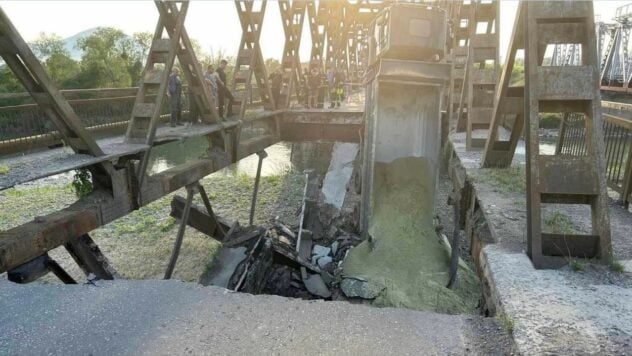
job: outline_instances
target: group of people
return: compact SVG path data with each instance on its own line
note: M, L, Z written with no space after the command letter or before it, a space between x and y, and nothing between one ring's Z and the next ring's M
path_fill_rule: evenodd
M346 77L345 73L341 70L330 67L324 75L322 74L319 66L312 66L309 70L305 68L301 79L302 85L303 99L307 108L314 108L323 107L327 96L330 108L338 108L345 99L345 85Z
M232 110L234 98L227 85L227 77L225 71L227 65L227 61L222 59L216 71L212 65L208 65L204 74L204 83L209 87L213 103L217 103L219 116L223 119L225 118L224 113L226 107L226 116L233 116ZM170 99L171 121L171 126L174 127L178 125L182 125L181 120L182 92L182 80L180 76L180 72L177 67L173 67L172 71L169 77L167 89L167 95ZM191 97L190 103L191 117L197 117L197 109L195 104L195 100ZM225 107L226 100L228 100L228 105Z
M346 77L344 72L331 66L325 74L321 73L320 65L312 65L310 69L304 68L300 80L299 100L308 108L322 108L326 99L328 99L330 108L338 108L345 99L345 85ZM224 119L225 107L227 116L233 116L232 110L234 98L227 85L227 77L225 72L227 61L222 59L217 69L214 69L213 65L208 65L204 74L204 82L209 87L213 102L217 103L219 116ZM171 126L181 125L182 87L182 81L178 67L174 67L168 81L167 94L170 100L171 118ZM273 100L279 108L287 103L289 92L288 84L283 82L283 74L279 68L269 76ZM190 114L193 118L197 118L197 109L194 98L190 96ZM228 106L224 105L228 99Z
M325 74L322 73L319 66L313 65L310 69L304 68L300 78L298 97L299 101L304 104L306 108L314 108L323 107L326 100L328 100L330 109L340 107L341 103L344 99L346 77L343 71L333 68L329 68ZM283 81L283 73L280 68L270 73L269 80L274 101L278 107L282 107L287 103L289 92L288 84Z

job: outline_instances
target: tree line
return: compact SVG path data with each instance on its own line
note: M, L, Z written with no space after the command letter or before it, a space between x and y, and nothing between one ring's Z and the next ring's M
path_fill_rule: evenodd
M50 76L60 89L120 88L137 86L141 78L147 56L152 42L153 34L148 32L138 32L129 36L119 29L110 27L100 27L93 32L77 41L76 49L81 51L81 58L77 60L73 59L70 52L64 45L64 40L57 34L41 33L30 45L34 53L40 60ZM209 64L217 65L222 57L229 62L229 75L234 62L234 57L226 54L223 50L215 51L211 48L208 52L204 51L196 40L192 40L193 49L203 69ZM13 93L26 91L9 68L5 64L0 64L0 93ZM31 101L18 98L0 99L0 106L17 105ZM275 59L268 59L265 64L276 69L280 63Z

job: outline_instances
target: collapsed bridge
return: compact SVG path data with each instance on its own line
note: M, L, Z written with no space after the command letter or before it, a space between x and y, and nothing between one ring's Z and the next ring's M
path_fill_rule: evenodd
M422 296L429 290L462 310L476 309L450 288L455 281L476 283L476 274L487 282L482 310L491 314L503 311L502 296L490 275L494 265L483 252L490 241L501 242L505 237L492 226L475 178L485 168L523 167L525 174L525 242L512 239L510 248L524 247L533 267L557 269L578 258L612 261L627 214L611 216L612 204L607 189L613 190L627 210L632 194L632 106L601 100L601 91L617 91L604 78L618 63L609 45L603 60L591 2L520 2L505 63L501 66L499 53L500 1L438 1L428 5L384 2L279 1L285 41L281 64L285 96L274 95L259 44L267 2L235 1L242 30L231 86L235 117L220 118L184 25L190 2L155 1L159 19L141 81L137 88L59 91L4 12L0 12L0 53L35 103L1 108L0 115L25 119L7 128L11 136L0 141L0 153L14 156L0 160L10 169L0 176L0 190L76 169L89 169L94 190L66 208L0 233L0 270L15 282L29 283L51 272L67 283L75 282L47 253L63 245L86 274L100 279L115 279L115 270L89 233L184 187L187 196L172 199L172 215L181 220L176 241L164 278L171 278L187 225L223 243L220 257L229 261L238 254L246 262L227 275L216 273L231 290L261 293L261 266L281 261L302 273L299 277L312 295L332 299L332 294L320 280L326 259L343 262L342 290L347 296L373 300L374 305L402 306L439 304ZM296 232L280 224L275 227L289 244L268 240L266 230L251 226L242 229L215 214L201 179L255 153L259 157L259 170L267 147L280 142L324 141L355 143L362 147L357 160L337 162L350 182L346 189L358 195L352 218L359 231L343 236L348 244L342 254L331 250L313 260L314 234L326 224L309 220L320 213L313 193L321 188L308 174ZM303 109L297 104L301 82L299 50L304 22L308 22L312 45L309 62L310 68L343 68L358 91L365 107ZM427 251L442 251L433 217L441 196L436 192L442 169L449 172L452 192L448 195L455 213L448 282L446 258L437 259L439 267L417 264ZM187 82L190 113L195 106L198 116L182 127L166 127L165 95L168 75L177 60ZM158 173L149 172L150 153L158 146L200 137L209 143L204 155ZM580 205L589 210L591 227L582 231L546 232L547 205ZM554 152L543 151L543 114L560 116ZM477 271L464 267L459 257L459 230L464 227ZM428 277L411 274L405 278L394 267L429 268ZM520 63L524 63L524 83L512 83L511 76ZM257 173L251 212L255 206L260 172ZM191 203L200 194L204 207ZM82 100L83 93L98 96ZM55 127L40 124L48 119ZM344 172L345 163L354 168Z

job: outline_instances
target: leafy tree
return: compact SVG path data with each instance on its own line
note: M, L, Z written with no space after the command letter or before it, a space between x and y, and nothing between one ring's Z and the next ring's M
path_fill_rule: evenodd
M25 89L15 76L9 67L3 64L0 64L0 93L11 93L22 92L26 91ZM25 101L23 99L13 98L9 98L7 99L0 99L0 106L4 106L17 105L21 104Z
M153 34L148 32L138 32L133 34L131 38L127 37L121 44L122 52L121 57L127 61L127 70L131 80L131 85L134 86L138 85L141 79L142 73L153 38Z
M129 57L128 53L130 45L127 37L121 30L107 27L103 27L98 29L90 35L80 39L78 42L77 47L83 51L81 62L81 72L77 78L79 86L87 88L114 87L124 87L132 84L132 79L129 73Z
M41 59L51 78L58 84L60 88L69 88L75 85L75 79L79 71L79 64L71 58L67 49L65 48L63 39L56 34L47 34L42 32L32 44L33 50L37 57Z
M279 67L280 69L281 64L277 59L271 58L269 58L265 60L265 66L268 74L270 74L277 70Z
M42 32L40 32L37 38L33 41L32 46L33 51L37 57L41 59L45 59L49 57L54 54L64 54L68 55L68 53L64 46L64 42L60 35L54 34L49 34Z

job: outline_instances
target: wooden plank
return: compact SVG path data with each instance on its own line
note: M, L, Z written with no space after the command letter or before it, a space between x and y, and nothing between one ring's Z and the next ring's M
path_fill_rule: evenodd
M68 241L65 245L66 249L83 271L86 276L93 274L96 279L107 280L112 280L118 275L106 257L101 251L95 242L90 237L88 234L84 234L76 239Z
M7 271L35 258L52 249L61 245L72 238L93 230L100 226L97 207L83 210L74 210L66 209L41 217L36 218L33 222L4 231L0 232L0 272Z
M208 215L205 208L192 204L187 223L190 226L216 240L223 243L224 236L219 232L217 224L215 222L215 218L219 221L222 228L226 231L230 230L231 224L226 220L218 216L212 217ZM171 210L170 215L177 219L181 219L185 203L185 198L175 195L171 202Z

